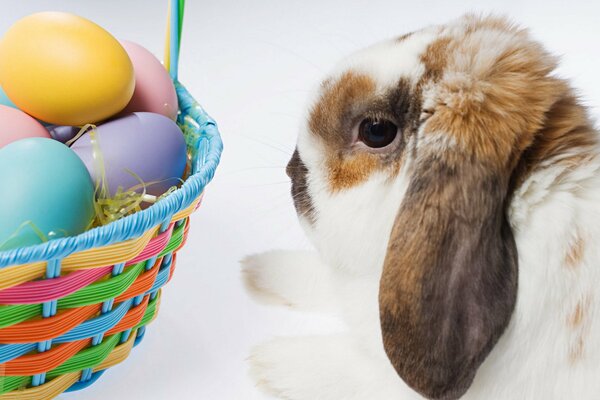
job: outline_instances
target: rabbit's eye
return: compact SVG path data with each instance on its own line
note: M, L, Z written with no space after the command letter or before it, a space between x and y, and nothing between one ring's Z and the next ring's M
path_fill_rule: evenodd
M360 124L358 132L358 139L371 148L381 148L386 146L393 142L398 132L398 127L393 122L383 119L365 118Z

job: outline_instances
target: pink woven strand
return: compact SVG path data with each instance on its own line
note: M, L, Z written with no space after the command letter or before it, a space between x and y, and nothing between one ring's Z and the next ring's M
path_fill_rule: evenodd
M0 292L0 304L4 305L25 304L37 304L57 299L62 298L96 281L111 272L113 266L106 266L98 268L77 271L65 276L53 279L47 279L24 283L20 285L2 290ZM167 230L151 240L141 253L132 260L126 263L127 266L149 259L158 255L166 246L171 238L174 225L172 223Z
M168 228L164 232L160 233L157 237L153 238L142 252L136 257L132 260L126 263L127 266L132 265L156 256L164 249L170 240L174 228L174 224L170 224Z
M29 282L0 291L0 304L6 305L11 304L36 304L67 296L81 288L86 286L99 279L110 272L113 267L109 266L95 269L79 271L74 272L66 276L53 279L48 279L37 281Z

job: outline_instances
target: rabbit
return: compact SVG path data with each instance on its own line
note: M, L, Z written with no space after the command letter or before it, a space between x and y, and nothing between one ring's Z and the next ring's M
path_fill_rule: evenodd
M540 399L600 399L600 152L595 124L568 82L556 75L557 60L529 32L504 17L467 15L442 26L433 26L364 49L342 61L322 83L312 100L287 171L292 183L291 191L299 220L316 251L273 251L248 257L242 261L244 281L251 295L261 301L302 310L333 313L343 318L346 329L331 335L277 338L253 348L249 359L251 376L261 389L279 398L295 400Z

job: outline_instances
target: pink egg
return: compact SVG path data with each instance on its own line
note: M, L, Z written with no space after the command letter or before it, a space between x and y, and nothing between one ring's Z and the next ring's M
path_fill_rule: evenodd
M15 108L2 105L0 105L0 148L1 148L10 143L22 139L36 137L50 138L50 134L37 120L25 113Z
M149 112L161 114L175 120L178 112L178 102L176 92L170 76L165 68L153 54L143 47L135 43L128 41L121 41L133 64L135 77L135 90L132 99L121 115L137 112Z

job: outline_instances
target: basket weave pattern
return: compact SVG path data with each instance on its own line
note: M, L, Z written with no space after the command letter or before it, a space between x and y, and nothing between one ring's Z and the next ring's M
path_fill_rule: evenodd
M181 110L178 122L185 134L192 161L191 174L181 188L147 209L100 228L94 229L75 237L54 240L38 246L0 252L0 399L51 399L65 391L81 389L93 383L106 369L123 361L144 335L146 325L156 317L159 307L162 287L169 281L175 269L176 253L185 243L189 226L189 216L200 206L205 186L212 179L220 158L222 143L215 123L195 101L183 86L175 82Z

